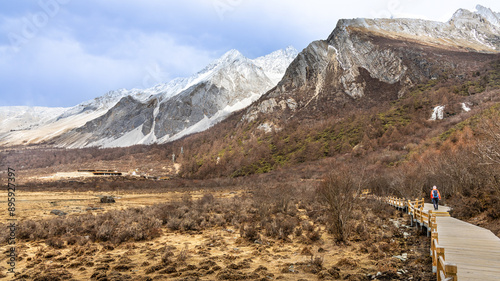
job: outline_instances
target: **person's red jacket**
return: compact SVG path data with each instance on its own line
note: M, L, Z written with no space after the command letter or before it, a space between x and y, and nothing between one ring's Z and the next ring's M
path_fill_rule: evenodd
M436 189L436 190L438 193L439 200L441 200L441 196L439 190ZM430 196L432 201L433 198L433 195L432 194L434 190L431 190Z

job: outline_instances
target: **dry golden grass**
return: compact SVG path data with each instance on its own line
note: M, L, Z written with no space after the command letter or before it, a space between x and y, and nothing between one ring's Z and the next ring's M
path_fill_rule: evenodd
M18 280L277 280L369 280L369 276L381 273L381 280L405 280L411 276L416 280L429 280L426 238L417 235L404 239L402 231L413 231L405 228L397 229L389 219L405 221L397 212L376 202L364 201L355 214L356 224L348 243L338 244L328 230L326 208L312 196L308 196L302 191L291 189L289 194L295 195L284 198L279 188L230 191L215 191L205 190L184 193L171 192L147 194L142 193L139 198L150 198L139 205L137 194L123 191L115 204L97 204L98 197L79 193L44 194L61 203L58 207L67 207L69 211L88 203L84 200L68 200L88 196L87 200L94 200L94 206L103 206L103 210L74 213L61 217L45 214L52 206L44 206L34 199L46 200L43 192L26 195L26 206L34 205L30 212L35 215L21 219L17 246L19 260L16 266ZM405 263L392 257L407 251L409 258ZM401 274L397 273L400 269L408 270ZM5 256L0 258L0 262L5 263Z

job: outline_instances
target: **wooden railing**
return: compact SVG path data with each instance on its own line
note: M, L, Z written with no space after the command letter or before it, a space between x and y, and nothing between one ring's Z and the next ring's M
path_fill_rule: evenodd
M438 242L438 231L432 233L431 246L431 252L433 264L433 273L437 273L437 281L457 281L457 265L450 263L445 261L445 248L440 246Z
M433 273L436 273L438 281L457 281L457 265L445 261L445 248L439 245L438 241L437 222L436 216L449 216L449 212L424 211L424 199L417 199L413 201L392 197L388 197L387 203L399 209L404 210L410 215L412 224L414 223L419 224L422 229L426 228L427 235L431 234L431 248L430 253L432 257L432 265Z

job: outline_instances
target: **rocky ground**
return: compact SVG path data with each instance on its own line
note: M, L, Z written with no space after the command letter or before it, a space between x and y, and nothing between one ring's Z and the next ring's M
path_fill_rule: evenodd
M317 213L319 206L309 205L305 201L294 201L285 213L271 210L267 218L260 218L261 206L256 204L249 191L214 192L214 197L206 195L208 191L192 192L189 198L176 193L152 194L142 193L139 198L130 192L122 192L116 203L100 204L97 197L85 198L84 194L58 193L44 194L51 199L43 198L43 191L25 195L27 199L23 206L27 212L32 212L33 216L23 218L23 227L32 224L67 224L85 214L71 210L93 213L97 219L110 211L117 218L123 211L127 217L132 213L157 215L154 211L161 207L160 202L181 200L175 211L191 215L195 208L198 215L205 218L200 222L195 218L188 224L184 216L177 226L173 226L172 219L159 227L156 234L139 239L135 237L119 240L105 240L102 227L97 230L95 235L83 235L83 230L66 228L64 233L53 233L31 226L37 238L18 238L16 246L18 257L15 277L6 274L7 250L0 260L2 266L1 278L23 280L319 280L432 280L429 239L408 226L408 217L375 200L365 198L356 212L349 243L336 243L329 231L325 213ZM137 222L133 222L123 228L136 228L137 233L142 231ZM58 216L50 211L57 206L67 215ZM96 209L83 209L83 205ZM66 200L70 197L83 200ZM143 198L150 198L138 204ZM216 224L212 220L222 220Z

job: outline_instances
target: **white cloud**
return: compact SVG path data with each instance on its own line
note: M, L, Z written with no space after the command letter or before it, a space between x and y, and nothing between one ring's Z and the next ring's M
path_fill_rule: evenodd
M0 51L2 70L0 70L3 92L18 96L18 104L30 104L37 101L45 101L49 105L55 105L55 101L63 102L66 107L99 96L110 90L121 88L141 88L150 87L158 83L166 82L178 75L189 75L199 70L209 62L215 58L212 52L180 44L173 37L163 33L146 34L139 31L132 31L127 34L123 34L109 42L103 42L101 47L88 46L84 42L76 40L71 34L62 35L58 32L47 32L58 36L48 37L40 35L31 39L16 52L7 45L0 46ZM25 94L16 92L20 84Z

